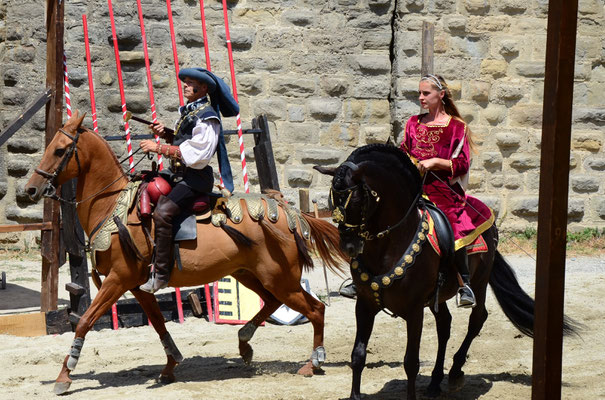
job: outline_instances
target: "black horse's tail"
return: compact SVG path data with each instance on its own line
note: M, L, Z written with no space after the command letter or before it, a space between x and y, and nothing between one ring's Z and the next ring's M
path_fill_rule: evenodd
M496 251L495 257L489 282L497 300L506 316L520 332L530 337L533 337L534 317L535 302L520 286L513 270L500 253ZM564 317L563 333L566 336L577 333L576 323L568 317Z

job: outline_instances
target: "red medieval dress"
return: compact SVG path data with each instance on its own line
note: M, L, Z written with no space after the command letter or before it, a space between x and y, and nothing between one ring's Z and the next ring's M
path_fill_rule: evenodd
M420 116L416 115L411 117L406 123L405 135L400 147L413 159L424 160L435 157L450 160L450 170L443 170L433 171L427 175L424 186L424 194L444 212L452 226L455 238L455 249L457 250L475 242L494 222L494 216L492 210L476 198L466 195L463 186L467 180L470 164L470 149L466 134L466 124L460 120L452 117L444 124L426 124L419 121Z

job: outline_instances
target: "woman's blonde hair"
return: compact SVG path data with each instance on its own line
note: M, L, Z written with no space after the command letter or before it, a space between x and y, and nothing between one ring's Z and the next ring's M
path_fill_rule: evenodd
M442 102L446 113L465 123L466 125L467 138L469 142L470 149L474 152L476 152L475 145L473 138L472 132L467 124L462 117L457 107L454 102L453 97L449 88L444 78L440 75L429 74L422 77L420 81L428 81L436 89L440 91L444 89L445 93Z

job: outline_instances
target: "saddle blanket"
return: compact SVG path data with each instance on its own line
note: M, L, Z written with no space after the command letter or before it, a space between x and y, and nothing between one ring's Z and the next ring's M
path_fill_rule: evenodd
M435 230L434 221L430 215L426 210L421 212L428 214L427 216L429 225L429 231L427 237L431 246L435 251L435 252L441 256L441 250L439 246L439 240L436 234ZM466 247L468 255L474 254L483 253L488 251L488 247L483 237L483 235L479 235L475 240L475 241Z

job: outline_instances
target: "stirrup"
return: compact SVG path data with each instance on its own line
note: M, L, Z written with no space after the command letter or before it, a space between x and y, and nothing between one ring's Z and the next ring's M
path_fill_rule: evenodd
M464 284L464 287L459 288L456 295L456 301L457 307L462 308L474 308L476 305L476 301L474 293L471 288L468 284Z
M153 294L158 291L168 286L168 282L163 282L159 284L157 283L160 282L157 278L155 271L151 271L153 272L150 272L150 276L147 282L142 285L139 286L139 289L145 292Z

